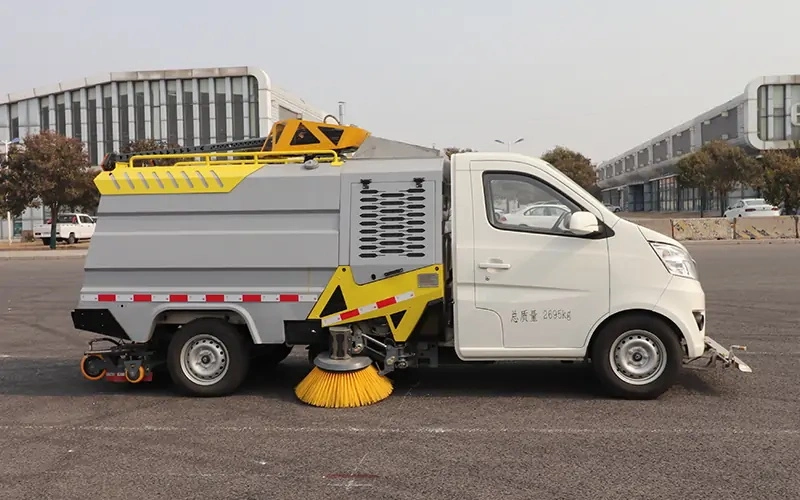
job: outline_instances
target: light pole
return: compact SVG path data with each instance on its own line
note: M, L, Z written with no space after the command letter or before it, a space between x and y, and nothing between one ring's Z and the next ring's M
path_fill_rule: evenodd
M507 147L507 151L509 151L510 153L511 147L514 143L515 144L522 142L525 138L520 138L513 142L506 142L495 138L495 142L506 145Z
M7 228L8 234L7 236L9 245L13 244L12 243L12 238L13 228L10 211L7 211L6 218L7 216ZM8 157L9 148L10 144L16 144L20 142L20 139L17 137L9 141L3 141L5 147L4 152L7 161Z

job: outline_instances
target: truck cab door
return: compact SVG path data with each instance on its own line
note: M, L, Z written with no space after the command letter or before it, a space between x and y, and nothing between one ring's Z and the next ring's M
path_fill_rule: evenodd
M599 218L603 215L581 198L586 194L574 191L546 170L531 163L470 159L468 171L462 170L454 185L458 195L465 195L468 182L471 206L467 207L463 201L456 200L456 230L454 234L456 253L463 252L456 280L470 281L472 300L459 302L459 298L466 296L466 286L457 283L456 304L463 309L473 309L456 318L457 351L462 358L516 358L546 356L580 356L585 349L589 334L597 323L608 314L610 297L609 287L610 277L609 257L606 231L584 236L573 234L566 229L565 218L524 218L497 214L496 208L527 211L534 202L562 206L568 214L586 210ZM484 318L478 325L483 331L475 331L470 323L478 318ZM458 231L466 226L465 216L472 223L468 231ZM494 328L486 332L491 322Z
M94 230L94 223L90 217L83 215L79 215L79 227L78 229L79 233L78 237L82 239L90 238L93 234Z

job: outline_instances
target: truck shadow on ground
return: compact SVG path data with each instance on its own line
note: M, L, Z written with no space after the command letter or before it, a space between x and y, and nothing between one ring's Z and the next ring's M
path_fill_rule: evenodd
M434 369L419 369L396 373L392 376L395 394L404 394L408 397L520 397L556 399L606 399L589 365L585 363L566 364L547 362L506 362L495 364L445 366ZM181 397L175 390L167 372L158 372L152 382L139 384L113 383L103 381L91 382L82 378L76 361L46 359L2 359L0 363L0 396L62 396L73 397L115 395L128 395L136 397ZM294 388L313 368L304 358L293 356L276 367L252 366L247 378L237 394L296 402ZM703 378L700 372L686 370L679 379L674 389L682 393L715 396L719 394Z

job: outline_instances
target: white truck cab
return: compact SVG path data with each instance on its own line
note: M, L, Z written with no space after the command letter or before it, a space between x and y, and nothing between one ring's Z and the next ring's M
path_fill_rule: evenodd
M519 155L504 155L501 162L495 153L465 153L452 156L450 225L452 233L455 349L462 360L590 359L601 378L614 393L630 397L655 397L670 386L683 362L703 355L708 348L746 372L751 369L706 335L706 304L695 263L686 248L674 239L620 218L564 174L542 160ZM553 199L570 210L562 216L533 228L530 224L510 224L507 218L498 217L492 208L505 197L525 198L528 202Z

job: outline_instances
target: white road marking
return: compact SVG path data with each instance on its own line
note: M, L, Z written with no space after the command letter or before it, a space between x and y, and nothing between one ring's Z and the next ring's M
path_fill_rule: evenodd
M329 434L333 433L348 434L503 434L553 434L572 435L576 434L597 435L635 434L642 435L671 435L675 434L694 435L749 435L772 436L800 436L800 429L795 428L789 429L703 428L649 428L637 429L625 427L616 428L520 427L478 427L468 428L446 427L419 427L397 428L362 427L292 427L266 426L262 427L242 426L178 427L170 426L70 426L48 425L0 425L0 431L51 431L128 433L135 432L158 433L201 432L208 433L217 432L250 433L256 432L286 434L312 433Z
M138 477L142 478L147 477L203 478L244 478L248 477L259 478L263 478L280 477L275 475L257 472L234 472L230 473L218 472L173 472L155 471L151 472L138 470L103 470L102 477L114 477L123 478ZM97 471L93 470L89 471L73 470L63 470L61 471L47 471L33 472L32 475L50 475L57 476L72 475L82 477L97 477Z
M345 487L345 491L349 491L352 487L364 487L371 486L371 483L358 483L355 478L357 475L358 470L364 461L368 454L367 451L362 457L356 465L353 470L351 474L351 479L345 483L346 482L336 483L332 483L328 486Z
M742 358L749 356L755 355L762 356L796 356L800 355L800 351L777 352L757 351L736 351L733 353Z
M27 355L5 354L0 354L0 359L27 360L50 360L61 363L77 363L82 355L82 352L73 358L64 358L63 356L47 355Z

